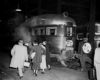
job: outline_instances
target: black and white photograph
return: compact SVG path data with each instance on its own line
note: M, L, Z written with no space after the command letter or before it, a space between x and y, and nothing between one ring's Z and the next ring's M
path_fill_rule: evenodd
M0 80L100 80L100 7L99 0L0 0Z

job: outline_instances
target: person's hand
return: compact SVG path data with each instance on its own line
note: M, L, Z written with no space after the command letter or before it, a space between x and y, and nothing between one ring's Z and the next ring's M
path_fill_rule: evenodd
M31 59L31 56L29 54L28 58Z

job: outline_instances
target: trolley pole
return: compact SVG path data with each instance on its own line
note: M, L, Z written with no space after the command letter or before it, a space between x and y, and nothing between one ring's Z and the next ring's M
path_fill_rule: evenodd
M89 41L92 46L92 50L90 54L91 59L93 57L93 53L95 48L93 47L94 45L94 41L95 29L95 16L96 10L95 12L96 6L96 0L90 0L90 16L89 29Z
M42 3L41 2L43 1L39 0L38 1L38 15L42 14L42 10L41 5Z

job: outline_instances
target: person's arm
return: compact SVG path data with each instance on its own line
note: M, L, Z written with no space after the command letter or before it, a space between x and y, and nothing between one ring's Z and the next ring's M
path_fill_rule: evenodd
M43 48L41 45L42 54L46 55L46 49L43 45Z
M11 55L13 56L15 53L16 46L15 44L11 50Z
M25 53L25 60L28 61L28 53L27 48L26 46Z
M30 53L31 55L33 51L34 53L34 45L31 49Z
M34 45L31 49L31 50L29 54L29 58L31 58L32 53L35 52L35 48Z

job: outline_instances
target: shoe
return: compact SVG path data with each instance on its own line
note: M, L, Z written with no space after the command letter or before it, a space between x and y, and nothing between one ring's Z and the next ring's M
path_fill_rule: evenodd
M49 66L48 68L47 66L47 70L50 70Z
M24 78L22 77L24 76L20 76L20 79Z
M37 76L37 73L34 72L33 75Z
M50 64L49 66L48 64L48 70L52 69L51 68Z
M40 69L37 70L40 71Z
M35 75L35 73L32 74Z
M17 73L17 76L19 76L19 73Z
M37 76L36 72L35 75L36 76Z
M23 73L25 73L26 69L25 67L23 70Z
M48 70L51 70L51 67L49 67Z
M45 74L45 72L41 72L41 74Z
M23 72L24 74L26 70L24 70Z

